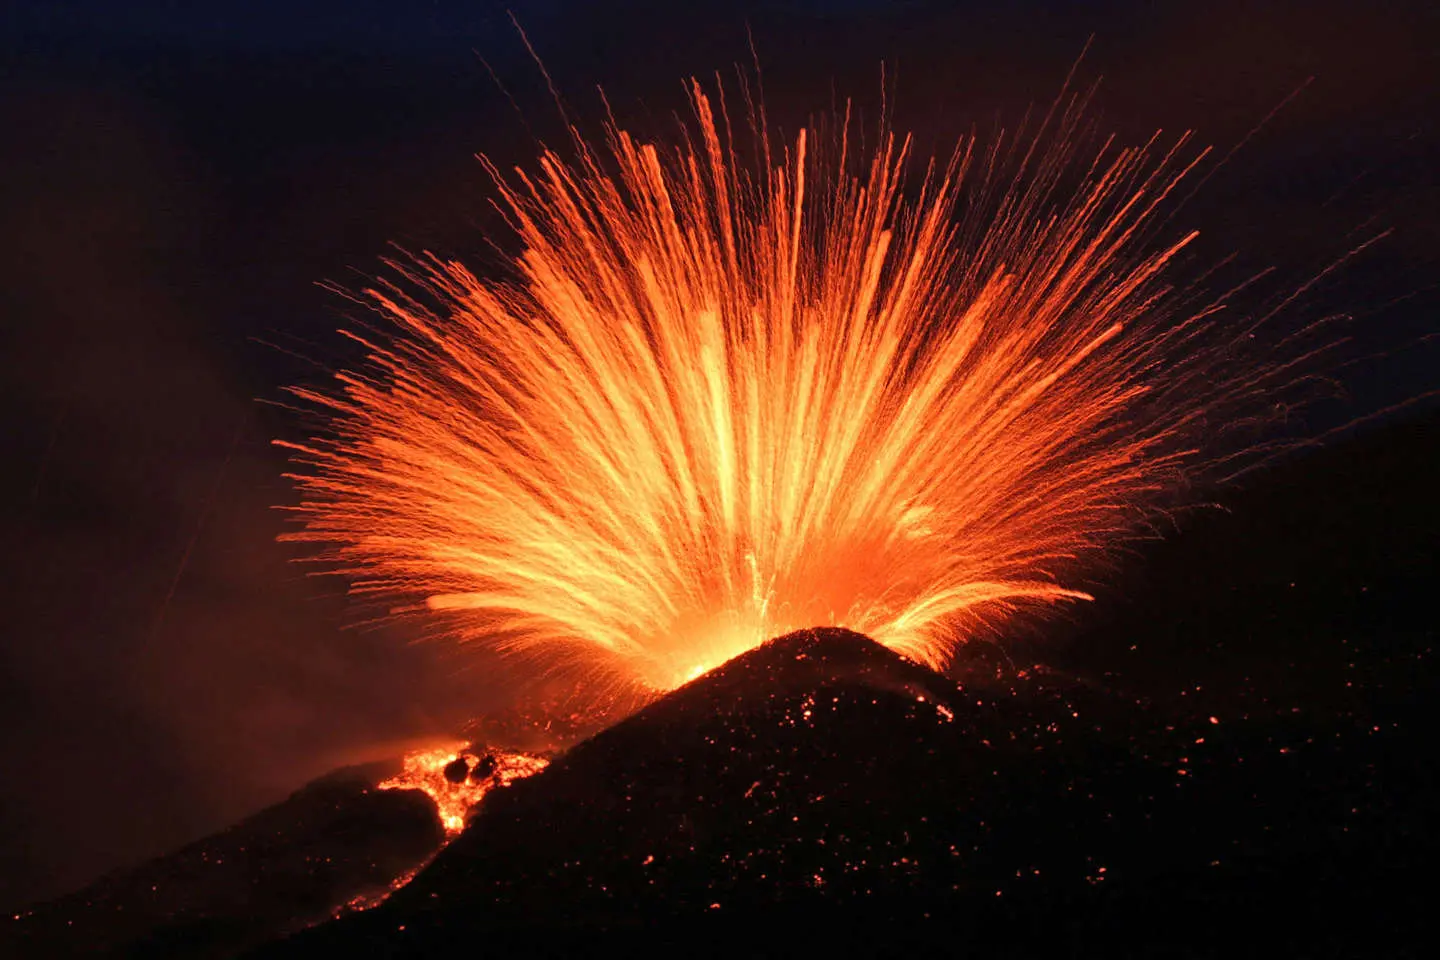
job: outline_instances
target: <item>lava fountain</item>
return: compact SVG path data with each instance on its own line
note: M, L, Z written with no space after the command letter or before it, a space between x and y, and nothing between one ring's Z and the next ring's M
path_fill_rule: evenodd
M1032 131L983 143L971 137L915 174L910 140L887 133L863 150L845 113L782 144L772 142L762 113L734 135L723 95L690 84L693 118L672 144L645 142L610 121L601 145L576 137L572 159L545 149L534 172L489 170L520 249L497 280L430 254L390 265L397 277L363 292L391 332L359 336L369 360L331 388L294 391L327 417L321 435L290 447L302 496L292 540L321 545L316 557L397 614L423 613L444 637L523 658L542 674L570 671L583 695L652 697L776 635L817 624L850 627L929 667L942 667L964 640L1026 609L1082 599L1084 565L1136 532L1217 460L1219 433L1264 406L1270 386L1292 377L1289 363L1248 363L1235 353L1258 321L1227 318L1225 300L1171 287L1164 274L1195 234L1170 230L1167 211L1205 153L1185 135L1126 148L1092 135L1083 97L1065 93Z

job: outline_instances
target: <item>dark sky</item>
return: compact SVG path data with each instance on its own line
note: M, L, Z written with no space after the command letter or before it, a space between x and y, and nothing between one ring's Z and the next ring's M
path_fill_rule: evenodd
M298 436L304 424L271 405L286 383L321 381L325 371L295 354L337 363L346 303L317 284L371 275L391 242L478 257L490 218L476 150L515 164L562 134L558 118L501 5L488 2L126 2L9 3L0 18L0 399L0 583L7 619L0 646L0 908L54 893L222 826L341 762L391 751L397 741L448 729L488 701L486 677L459 675L437 650L406 645L394 630L352 630L339 584L309 577L273 539L284 523L271 507L291 497L270 438ZM577 117L594 120L601 84L621 120L659 131L682 102L679 80L748 62L747 22L761 62L771 119L789 131L838 95L875 109L882 59L896 85L896 122L932 146L1052 97L1091 33L1084 75L1102 78L1102 119L1128 139L1190 127L1225 151L1310 76L1312 84L1213 178L1185 216L1203 231L1202 255L1268 266L1297 283L1376 228L1394 236L1297 306L1303 311L1355 313L1335 376L1342 399L1317 410L1308 429L1321 430L1436 386L1436 291L1440 246L1439 24L1431 3L1193 3L693 2L526 0L513 8ZM526 114L521 122L476 55L494 68Z

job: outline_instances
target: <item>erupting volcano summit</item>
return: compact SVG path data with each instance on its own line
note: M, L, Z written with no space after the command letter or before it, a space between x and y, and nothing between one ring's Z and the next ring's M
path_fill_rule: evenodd
M519 247L504 276L490 280L429 254L392 266L399 276L365 293L391 332L365 336L369 367L339 376L339 388L295 391L329 416L329 431L293 448L302 498L292 539L321 545L318 557L353 579L355 594L426 616L439 634L523 661L537 676L569 675L580 698L639 704L784 631L826 624L859 630L914 661L940 668L967 638L1001 623L1019 608L1082 599L1083 562L1127 535L1217 461L1227 424L1263 410L1271 388L1294 379L1287 363L1250 363L1241 348L1260 321L1217 320L1225 301L1172 292L1161 277L1194 234L1169 232L1165 212L1179 183L1207 156L1183 137L1124 148L1090 134L1083 97L1064 93L1036 128L984 144L971 139L909 179L909 140L856 138L848 110L817 138L804 129L782 148L772 143L762 109L736 134L729 105L692 84L693 122L672 145L645 142L612 124L601 149L575 135L573 160L547 150L536 173L491 171Z

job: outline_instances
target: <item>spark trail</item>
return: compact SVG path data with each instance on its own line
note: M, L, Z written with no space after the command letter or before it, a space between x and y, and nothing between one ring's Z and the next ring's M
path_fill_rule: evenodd
M643 142L611 122L602 146L578 141L573 161L545 150L534 173L490 171L521 249L503 280L482 279L459 263L426 256L395 266L402 278L365 292L395 332L365 339L367 368L338 376L338 389L295 391L329 417L323 436L292 446L302 498L292 539L323 545L319 557L352 580L355 593L428 617L446 637L525 658L541 672L570 671L594 696L665 691L766 639L801 627L834 624L861 631L913 659L939 668L974 631L1002 624L1019 609L1079 600L1086 563L1126 539L1214 459L1214 433L1287 371L1233 360L1232 348L1249 330L1217 330L1223 302L1170 290L1163 273L1194 234L1160 240L1171 195L1205 155L1182 136L1126 149L1087 137L1083 98L1061 98L1034 135L965 142L912 177L909 141L888 134L862 157L844 115L819 139L804 131L778 150L753 121L754 161L742 160L723 102L692 83L693 121L671 145Z

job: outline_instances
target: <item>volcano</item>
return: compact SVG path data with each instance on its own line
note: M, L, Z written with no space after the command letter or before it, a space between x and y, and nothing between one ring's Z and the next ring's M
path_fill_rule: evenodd
M1435 838L1425 824L1424 758L1388 755L1371 738L1290 714L1221 719L1128 696L1066 674L1007 666L976 654L957 683L845 629L822 628L780 637L691 682L564 753L541 772L486 795L455 840L444 848L433 808L419 790L373 790L390 766L342 770L225 833L41 908L20 921L9 944L20 955L218 956L441 955L470 948L504 955L623 949L633 953L688 943L692 952L765 954L803 947L881 952L902 948L1007 956L1100 943L1124 953L1212 956L1243 939L1305 951L1324 946L1362 947L1413 931Z
M515 936L524 941L539 927L582 941L598 931L627 931L658 918L685 926L714 917L764 915L768 927L776 910L807 912L866 901L922 919L933 890L993 896L1015 886L1015 857L1044 868L1026 870L1020 886L1078 882L1097 876L1114 806L1100 802L1088 784L1097 770L1135 765L1129 749L1106 747L1080 731L1096 722L1075 691L1046 691L1023 702L1005 693L964 689L857 634L818 628L776 639L659 700L635 716L577 746L545 771L486 803L461 836L409 885L373 914L296 941L302 953L399 935L398 945L423 950L457 938ZM1161 789L1165 777L1157 767L1150 790Z
M440 955L462 945L508 953L688 944L698 952L769 952L801 947L887 951L903 946L991 954L1106 943L1118 949L1208 955L1238 941L1314 946L1337 931L1371 936L1413 914L1426 855L1372 846L1414 828L1410 821L1335 823L1326 791L1350 778L1346 752L1304 762L1276 742L1277 724L1222 725L1217 718L1166 712L1058 674L1000 671L958 685L847 630L814 629L771 640L572 749L543 773L487 798L460 837L382 907L303 933L260 954L280 957L340 954ZM1290 723L1285 742L1314 742L1313 730Z
M1440 792L1434 757L1433 546L1440 523L1433 496L1440 421L1429 419L1331 449L1282 469L1175 538L1155 544L1136 574L1097 600L1082 630L1039 668L1014 638L1003 653L977 641L944 677L854 633L821 628L776 639L711 671L567 750L541 772L488 793L447 847L432 803L421 791L375 790L400 764L341 770L226 832L21 915L0 928L0 956L167 956L445 955L451 952L548 953L666 949L751 955L809 949L1032 955L1045 951L1206 957L1265 948L1283 955L1422 955ZM375 908L345 913L348 901L376 899L415 874Z

